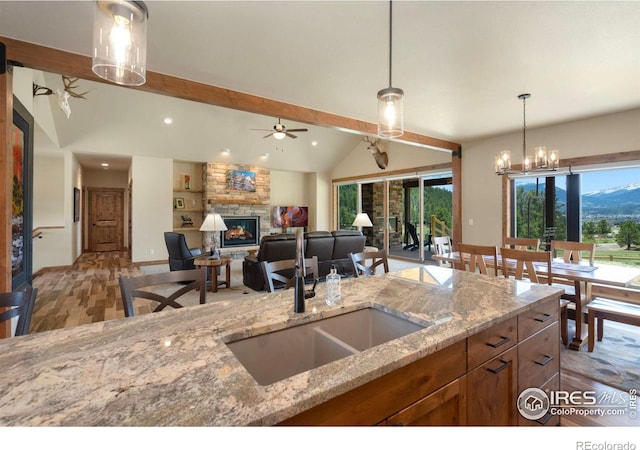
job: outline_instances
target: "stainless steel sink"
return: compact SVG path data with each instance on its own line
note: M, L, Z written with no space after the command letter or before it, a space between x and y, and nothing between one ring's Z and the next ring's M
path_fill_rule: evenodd
M261 385L268 385L286 378L312 369L425 328L424 326L374 308L365 308L329 318L228 343L229 348L252 376Z

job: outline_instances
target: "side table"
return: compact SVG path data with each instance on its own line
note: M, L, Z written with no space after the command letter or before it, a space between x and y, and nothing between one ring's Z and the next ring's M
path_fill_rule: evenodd
M224 286L228 289L230 287L231 271L230 265L233 258L223 257L219 259L209 259L209 257L200 257L193 260L196 267L200 267L204 269L208 272L206 279L210 281L209 286L209 290L214 293L217 292L219 286ZM218 281L217 267L225 267L225 281Z

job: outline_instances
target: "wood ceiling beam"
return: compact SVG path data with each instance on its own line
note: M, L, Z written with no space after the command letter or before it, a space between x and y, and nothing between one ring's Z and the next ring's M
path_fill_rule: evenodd
M155 72L147 71L147 82L141 86L128 88L247 112L275 117L313 125L354 132L360 134L377 135L377 125L359 120L286 103L215 86L179 78ZM0 36L0 41L5 43L7 50L7 59L17 62L28 68L114 85L98 77L91 71L91 58L89 57ZM409 144L456 151L459 144L411 132L405 131L403 136L393 140Z

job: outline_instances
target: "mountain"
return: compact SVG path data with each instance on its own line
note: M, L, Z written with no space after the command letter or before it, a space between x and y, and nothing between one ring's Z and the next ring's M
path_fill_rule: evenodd
M605 218L630 218L635 217L636 221L640 216L640 183L635 183L626 185L583 194L582 197L582 214L584 219ZM557 201L561 203L566 203L566 191L557 187L556 192ZM520 186L527 192L536 189L534 182ZM544 195L544 184L539 184L539 195Z
M640 183L636 183L627 185L584 194L582 197L582 203L583 215L602 216L640 216Z

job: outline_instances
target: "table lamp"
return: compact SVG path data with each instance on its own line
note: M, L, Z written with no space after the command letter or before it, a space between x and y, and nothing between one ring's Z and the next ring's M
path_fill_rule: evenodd
M352 226L357 227L372 227L373 225L367 213L358 213L352 225Z
M207 232L214 232L213 239L211 250L211 258L216 259L220 258L220 253L216 242L217 238L216 236L218 231L226 231L227 228L220 214L212 213L208 213L199 230Z

